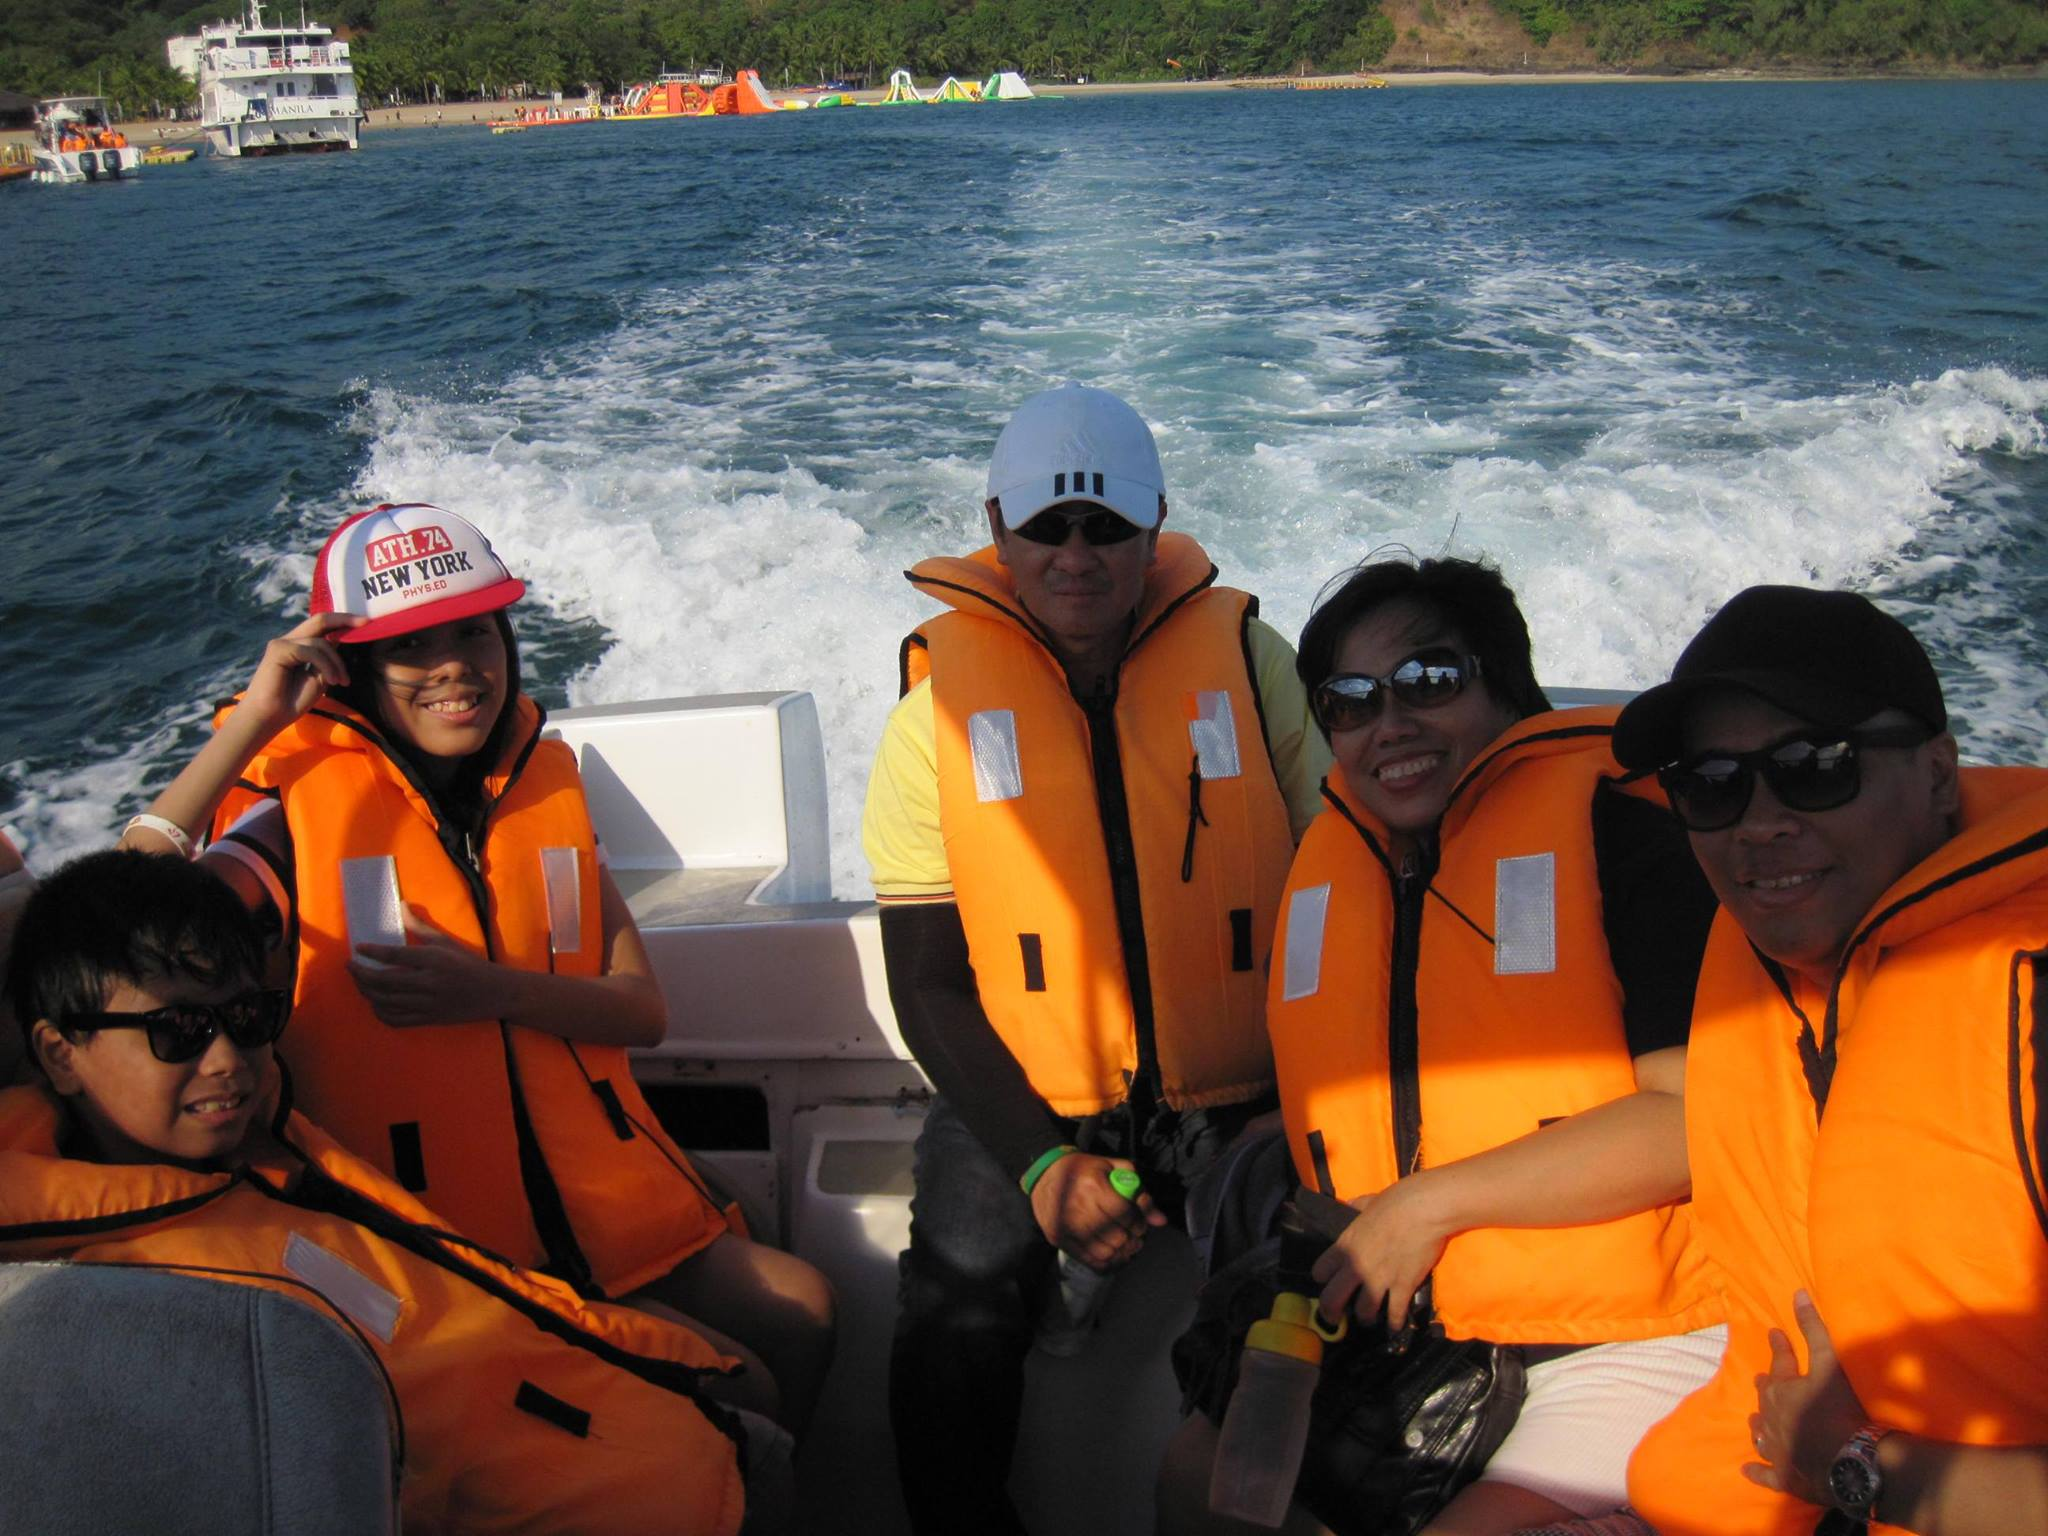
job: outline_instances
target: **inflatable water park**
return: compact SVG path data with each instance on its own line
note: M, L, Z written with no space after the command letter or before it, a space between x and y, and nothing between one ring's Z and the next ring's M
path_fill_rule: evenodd
M1019 72L999 71L983 81L962 81L950 75L929 91L919 89L907 69L894 71L880 100L860 101L849 91L836 91L814 97L796 96L777 99L762 82L757 70L742 70L731 80L708 84L705 76L663 71L655 80L634 84L614 99L571 105L556 103L530 105L511 117L490 122L492 133L507 134L537 129L658 119L767 115L792 111L842 108L1003 103L1057 99L1034 91Z

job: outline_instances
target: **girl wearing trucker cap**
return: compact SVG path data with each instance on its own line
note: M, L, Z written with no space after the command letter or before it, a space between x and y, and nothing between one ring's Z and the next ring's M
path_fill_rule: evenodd
M206 860L258 907L268 907L297 949L291 1082L300 1109L492 1253L568 1280L588 1295L663 1305L734 1336L753 1365L741 1401L801 1428L829 1362L833 1333L830 1287L811 1265L729 1230L723 1214L638 1092L625 1051L663 1038L666 1011L629 909L603 864L570 748L542 738L544 711L521 691L517 646L506 609L525 592L475 526L437 507L383 505L348 518L325 543L315 569L310 617L268 645L246 691L216 719L216 735L124 835L123 843L189 853L196 833L223 833Z

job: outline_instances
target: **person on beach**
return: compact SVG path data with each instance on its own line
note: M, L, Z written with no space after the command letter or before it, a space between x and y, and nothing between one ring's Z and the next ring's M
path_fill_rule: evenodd
M1282 877L1326 761L1283 639L1257 620L1255 598L1214 584L1217 571L1193 539L1162 531L1168 503L1154 438L1137 411L1108 392L1072 384L1030 397L1000 434L990 462L985 509L992 543L972 556L923 561L909 580L948 607L905 640L901 700L891 714L869 783L863 834L878 896L890 994L904 1037L937 1090L916 1149L910 1246L901 1259L900 1309L891 1362L890 1409L907 1509L918 1533L1013 1533L1023 1528L1006 1491L1032 1332L1053 1291L1060 1256L1099 1273L1126 1265L1179 1207L1185 1187L1273 1097L1263 1021L1263 966Z
M1635 1504L1664 1536L1784 1536L1860 1531L1979 1536L2048 1530L2048 1124L2042 1113L2048 1074L2048 770L1961 767L1936 672L1909 629L1857 594L1762 586L1735 595L1683 651L1669 680L1623 710L1613 740L1624 765L1659 773L1721 907L1699 978L1686 1104L1696 1223L1728 1296L1730 1342L1721 1371L1644 1440L1629 1473Z
M715 1404L705 1386L736 1364L691 1330L634 1310L586 1301L563 1282L514 1267L446 1231L446 1221L296 1113L272 1050L287 1022L288 997L259 987L265 947L256 921L226 885L187 863L125 849L87 855L53 874L27 903L6 969L6 989L39 1074L34 1085L0 1089L0 1259L153 1266L278 1290L336 1315L375 1356L396 1399L403 1457L398 1510L407 1533L477 1536L725 1536L779 1530L791 1496L785 1437L768 1421ZM71 1466L27 1462L28 1434L0 1452L0 1484L29 1488ZM180 1390L143 1372L132 1385L139 1395ZM381 1423L331 1426L347 1435L386 1433ZM190 1481L197 1497L214 1479L197 1466Z
M1498 571L1470 560L1375 560L1352 571L1319 606L1301 636L1298 666L1338 765L1289 875L1277 932L1267 1014L1294 1177L1359 1212L1313 1267L1325 1318L1352 1316L1357 1348L1378 1322L1401 1334L1427 1281L1434 1323L1450 1338L1521 1346L1527 1391L1513 1427L1477 1476L1424 1529L1433 1536L1490 1536L1619 1510L1629 1454L1645 1431L1712 1373L1723 1346L1717 1303L1690 1233L1682 1096L1691 991L1714 905L1662 800L1636 792L1610 753L1612 709L1554 710L1535 679L1526 621ZM1209 1476L1232 1372L1207 1370L1162 1479L1163 1528L1176 1532L1250 1530L1208 1514ZM1290 1530L1377 1533L1380 1519L1333 1470L1353 1406L1319 1399ZM1396 1147L1414 1143L1415 1163L1400 1167Z
M491 1252L564 1279L586 1294L671 1309L748 1363L734 1399L802 1431L830 1362L834 1333L831 1287L811 1265L736 1231L634 1084L627 1048L661 1041L667 1014L630 911L603 863L571 749L543 738L544 712L520 690L518 650L506 609L524 593L474 525L432 505L384 505L346 519L319 552L309 618L269 645L245 693L219 716L215 736L124 834L124 845L188 853L199 832L233 822L207 858L289 939L296 958L294 1086L308 1115Z

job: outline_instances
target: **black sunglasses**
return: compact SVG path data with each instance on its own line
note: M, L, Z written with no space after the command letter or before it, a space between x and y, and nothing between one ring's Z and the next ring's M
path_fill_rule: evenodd
M1065 544L1072 531L1078 527L1086 545L1097 547L1125 542L1145 531L1113 511L1098 508L1085 513L1066 513L1055 508L1040 512L1012 531L1017 536L1036 543L1055 547Z
M216 1004L175 1004L142 1012L89 1012L66 1017L64 1027L72 1032L118 1028L139 1028L146 1032L152 1054L161 1062L178 1065L202 1055L222 1031L236 1046L246 1051L270 1045L280 1037L289 1016L291 999L287 991L266 989L248 992Z
M1369 723L1380 713L1388 692L1407 708L1426 710L1446 705L1482 674L1479 657L1461 654L1449 648L1429 648L1413 654L1383 678L1360 673L1340 673L1327 678L1314 692L1312 706L1316 719L1326 734L1358 728Z
M1803 813L1839 808L1854 799L1861 789L1861 751L1870 748L1915 748L1932 738L1923 727L1891 727L1838 734L1798 735L1761 749L1740 753L1710 750L1659 771L1658 778L1677 817L1690 831L1707 832L1722 830L1739 823L1751 801L1758 776L1769 785L1772 795L1784 808Z

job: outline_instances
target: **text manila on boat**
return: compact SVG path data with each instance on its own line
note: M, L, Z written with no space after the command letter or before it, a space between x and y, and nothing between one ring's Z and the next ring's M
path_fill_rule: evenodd
M302 10L297 25L271 25L262 19L260 0L251 0L241 21L220 21L203 27L198 36L171 37L165 45L170 65L198 82L204 135L216 155L233 156L358 148L361 117L348 43L335 39L329 27L307 21Z

